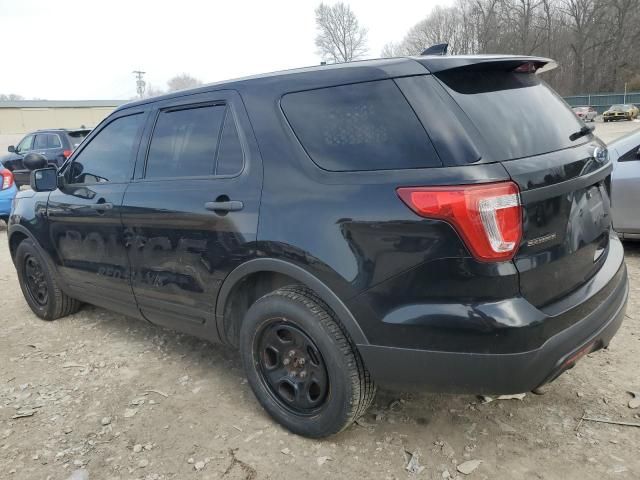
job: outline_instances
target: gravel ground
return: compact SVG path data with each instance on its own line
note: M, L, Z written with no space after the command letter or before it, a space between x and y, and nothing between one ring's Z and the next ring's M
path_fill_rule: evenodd
M237 352L89 306L74 315L54 322L43 322L33 315L23 300L7 247L5 226L0 224L0 479L52 480L83 479L262 479L297 478L438 479L452 477L476 479L640 479L640 428L582 421L582 415L640 424L640 408L630 408L631 390L640 393L638 362L640 351L640 244L626 244L631 290L627 319L608 350L592 353L550 386L544 396L528 394L521 400L498 400L485 404L473 396L380 392L369 414L357 425L328 440L314 441L294 436L278 426L260 408L244 378ZM406 470L411 453L415 457L413 474ZM456 471L478 465L468 476Z

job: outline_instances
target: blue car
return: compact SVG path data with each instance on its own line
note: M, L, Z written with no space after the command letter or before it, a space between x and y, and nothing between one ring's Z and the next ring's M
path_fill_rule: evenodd
M13 200L17 192L17 188L15 184L12 172L0 166L0 220L7 222L10 214Z

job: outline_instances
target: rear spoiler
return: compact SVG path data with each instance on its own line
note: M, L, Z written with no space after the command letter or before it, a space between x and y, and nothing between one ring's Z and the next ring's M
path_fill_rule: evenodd
M411 58L422 64L431 73L435 73L452 70L462 70L477 71L481 70L506 71L514 71L520 68L523 73L540 73L551 70L557 67L557 63L551 59L543 57L508 55L468 55L452 56L430 55L428 56L417 56Z

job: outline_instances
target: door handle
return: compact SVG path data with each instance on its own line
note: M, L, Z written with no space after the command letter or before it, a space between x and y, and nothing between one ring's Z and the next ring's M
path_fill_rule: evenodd
M221 201L205 202L205 208L212 211L217 212L227 212L238 211L243 210L244 206L243 202L239 201L227 200L229 201Z
M111 203L99 203L91 206L91 208L98 211L98 212L102 212L113 209L113 204Z

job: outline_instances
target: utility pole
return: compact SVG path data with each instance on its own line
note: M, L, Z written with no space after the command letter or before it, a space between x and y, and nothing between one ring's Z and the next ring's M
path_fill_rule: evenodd
M144 90L145 92L146 83L143 78L143 76L146 72L137 70L132 72L132 73L136 75L136 90L140 98L143 98Z

